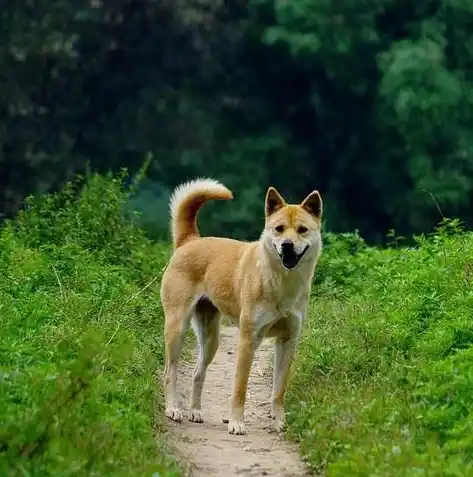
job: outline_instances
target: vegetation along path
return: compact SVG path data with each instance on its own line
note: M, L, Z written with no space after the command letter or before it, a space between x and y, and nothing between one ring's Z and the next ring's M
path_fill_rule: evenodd
M248 434L244 436L234 436L227 433L227 425L222 422L227 416L229 400L232 386L238 337L238 329L234 327L222 327L220 346L215 358L208 370L203 397L204 424L196 424L184 419L182 424L171 424L174 444L181 456L188 475L195 477L229 477L238 476L303 477L307 475L296 449L286 442L277 434L270 432L269 403L271 388L271 377L270 372L272 352L272 341L264 341L256 354L249 384L246 412L248 423ZM186 410L194 364L181 361L178 385L181 398L181 406Z

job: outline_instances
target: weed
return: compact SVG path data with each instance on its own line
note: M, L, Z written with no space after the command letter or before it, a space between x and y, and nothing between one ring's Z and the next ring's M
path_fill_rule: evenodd
M123 188L124 174L117 176L93 176L67 185L62 192L28 200L26 209L0 231L0 306L2 315L0 342L0 476L178 476L180 472L163 439L163 427L157 417L160 404L160 380L156 380L156 371L163 362L162 316L156 278L166 263L169 253L168 246L153 244L123 211L128 195Z
M367 247L356 237L332 237L322 262L316 293L311 302L309 323L302 342L294 379L289 390L289 436L298 442L312 469L332 477L369 476L473 476L473 328L471 320L473 297L470 275L473 253L473 233L463 231L458 221L444 221L434 235L416 238L416 246L391 248L383 250ZM347 242L360 244L352 254L347 249Z

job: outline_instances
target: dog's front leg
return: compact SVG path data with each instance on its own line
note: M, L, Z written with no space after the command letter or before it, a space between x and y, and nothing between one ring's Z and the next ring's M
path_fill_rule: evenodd
M285 429L285 422L284 398L287 386L290 371L293 360L294 362L296 348L301 334L302 328L307 316L310 291L310 285L301 296L295 311L290 315L287 322L288 326L286 335L277 338L275 344L275 349L273 373L273 381L271 407L271 416L274 420L274 428L278 433Z
M249 376L255 352L261 342L261 338L257 335L253 329L251 316L242 316L240 319L240 337L237 352L237 360L235 377L231 405L231 418L228 425L228 432L231 434L242 435L246 434L246 428L244 422L244 409L248 384Z
M291 366L295 353L297 338L295 335L288 337L277 337L275 344L272 397L271 406L271 416L274 421L274 430L281 432L285 426L285 421L284 398Z

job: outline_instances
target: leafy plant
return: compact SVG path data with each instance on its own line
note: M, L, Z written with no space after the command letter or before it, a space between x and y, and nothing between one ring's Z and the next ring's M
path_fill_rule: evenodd
M318 290L311 303L309 324L303 339L294 380L290 388L289 405L290 437L300 442L302 451L313 469L333 477L366 476L456 476L473 475L473 448L471 444L473 397L471 366L473 338L471 315L473 296L471 273L473 250L473 233L465 231L458 220L444 220L434 234L416 237L416 246L382 250L364 246L352 256L346 250L346 237L331 237L334 243L327 256ZM333 294L331 287L343 284L342 293Z
M167 246L151 243L122 210L129 194L123 187L124 173L117 176L92 175L85 181L68 184L62 192L28 199L28 208L0 231L0 305L2 313L0 343L0 474L7 477L28 476L179 476L179 470L163 438L163 428L159 419L160 383L154 375L161 365L163 356L162 315L157 285L169 251Z

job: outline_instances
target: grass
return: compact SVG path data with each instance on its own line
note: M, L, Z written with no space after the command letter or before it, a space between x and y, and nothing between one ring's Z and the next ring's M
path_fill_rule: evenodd
M159 299L159 275L169 256L168 246L153 244L123 211L128 195L123 188L124 174L117 176L92 176L85 181L69 184L61 193L29 199L26 208L15 221L5 225L0 232L0 427L0 475L7 477L20 476L124 476L176 477L181 474L164 440L164 428L160 420L161 390L155 374L163 362L162 315Z
M416 237L416 247L398 247L381 250L367 247L357 235L328 236L328 244L310 306L310 320L303 339L288 399L289 415L289 437L300 443L301 450L314 473L323 473L330 477L406 476L452 477L473 475L473 234L462 230L456 221L446 221L431 237Z
M67 185L62 192L28 200L24 212L0 229L0 475L5 477L120 476L178 477L181 472L166 443L161 409L162 393L156 375L163 363L162 313L159 300L159 276L169 257L169 246L149 242L133 217L126 214L129 193L124 191L125 174L114 176L92 176ZM301 450L312 470L330 477L446 477L473 476L473 239L473 233L463 231L456 221L447 221L430 237L417 237L415 247L369 248L357 234L326 235L326 248L318 271L307 324L288 397L288 437L300 443Z

